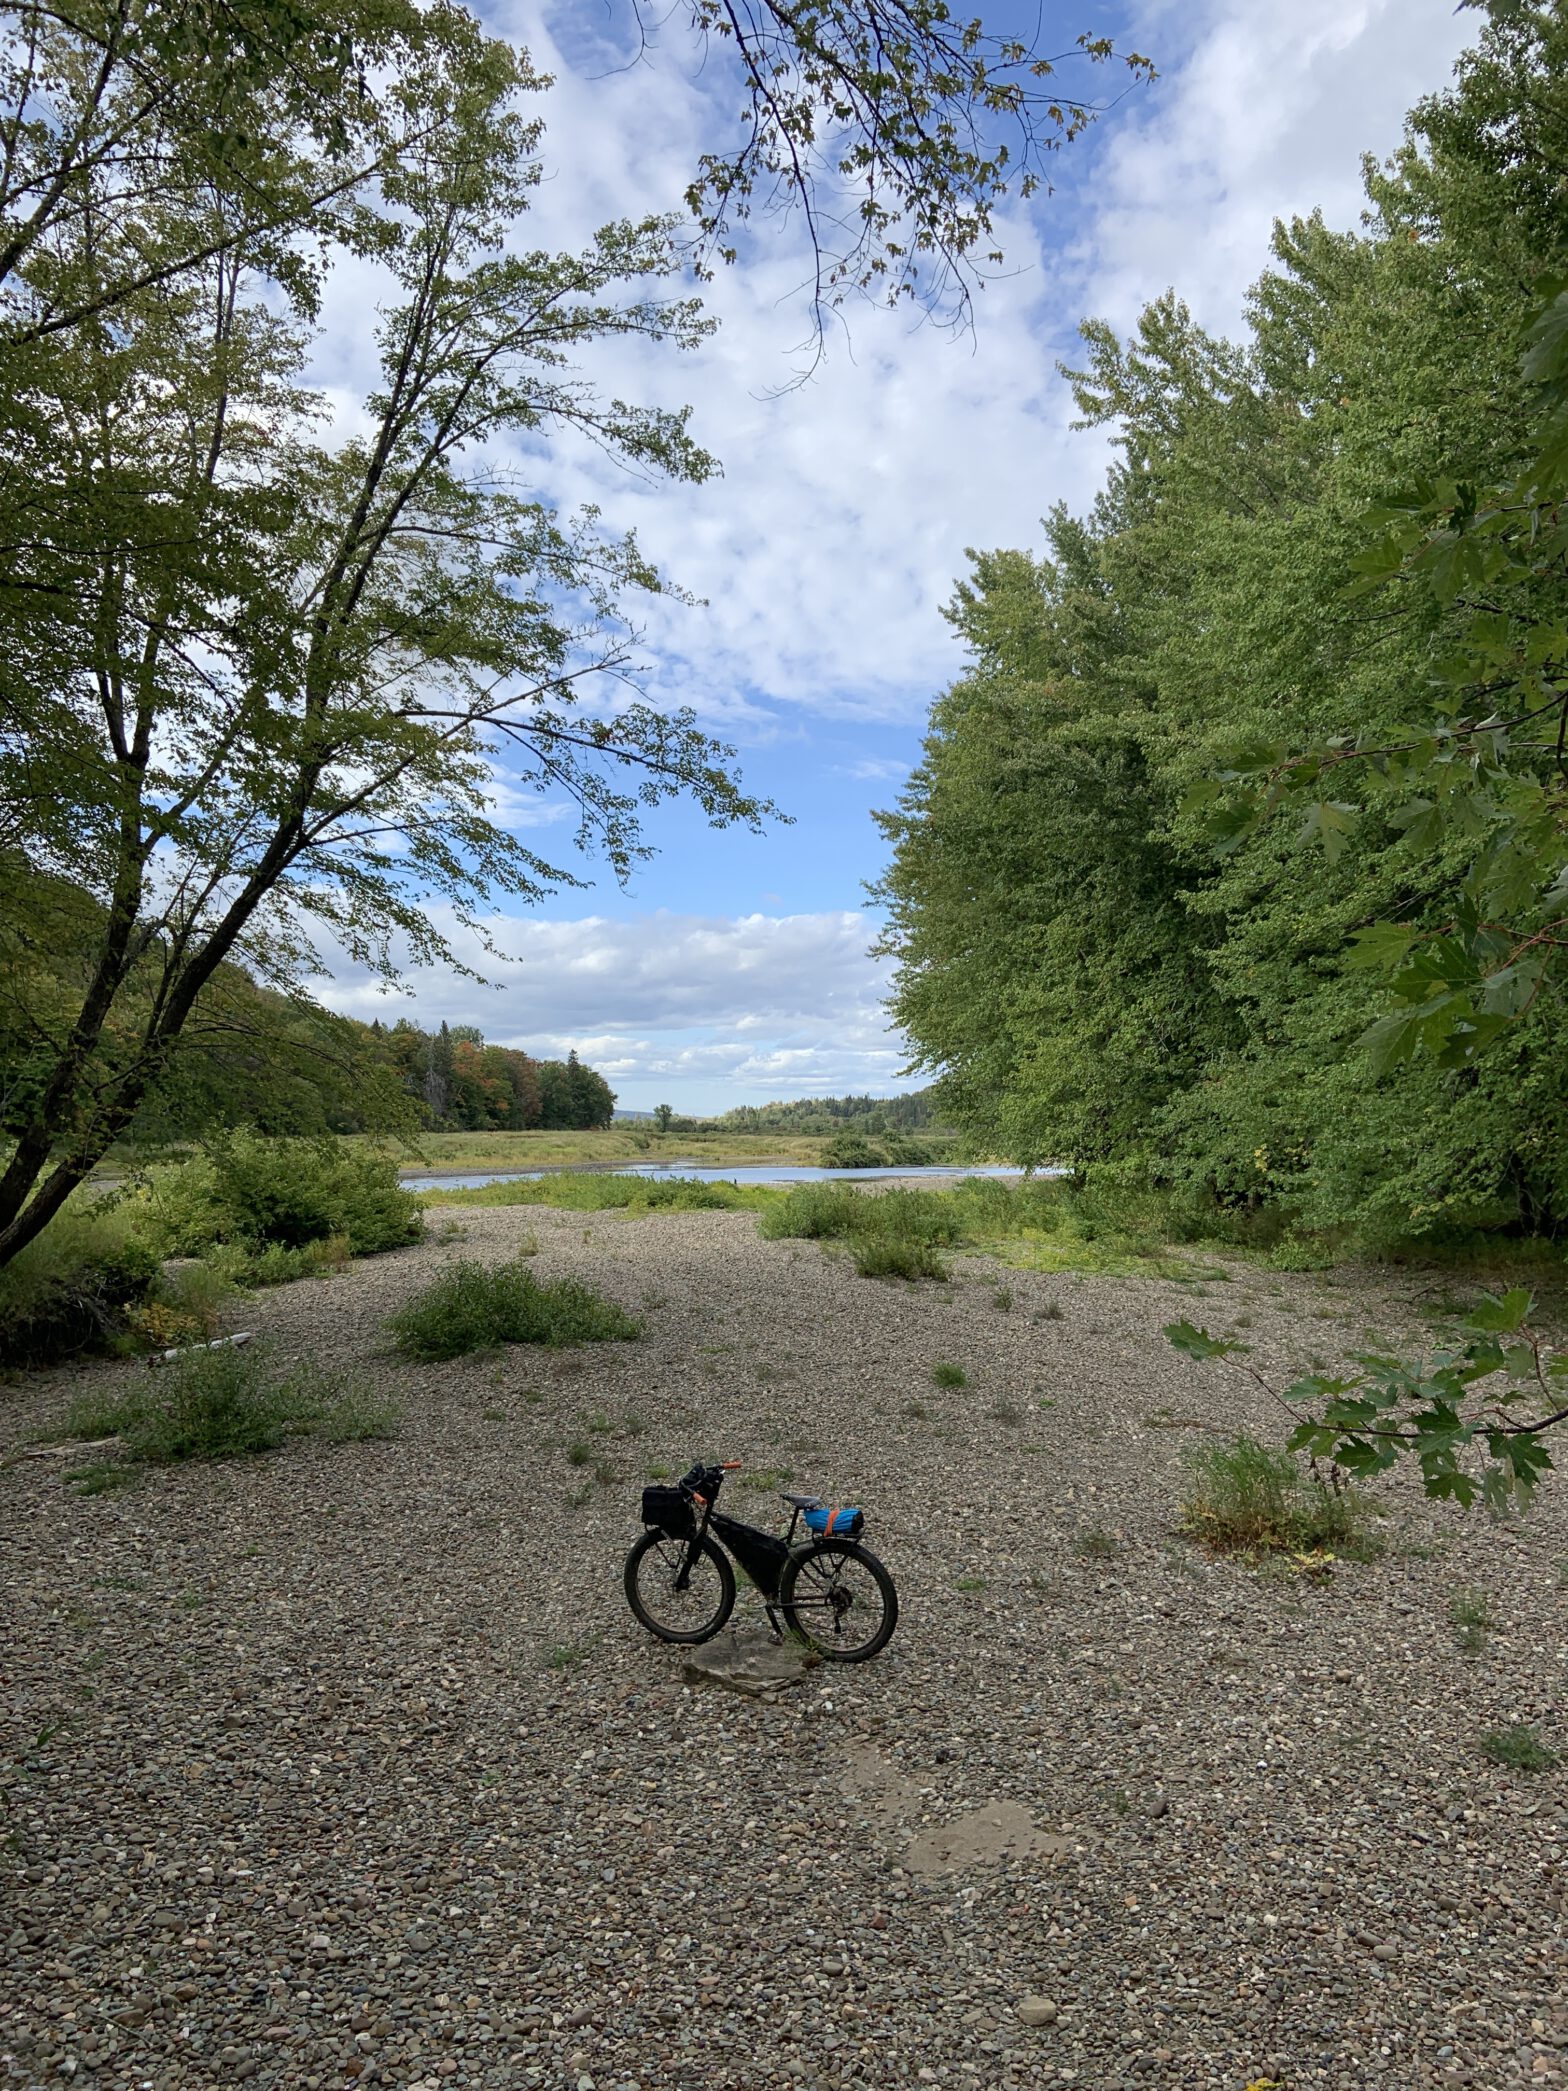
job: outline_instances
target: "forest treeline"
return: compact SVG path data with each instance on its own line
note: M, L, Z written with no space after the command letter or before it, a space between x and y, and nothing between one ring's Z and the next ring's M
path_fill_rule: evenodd
M898 968L893 1009L964 1131L1000 1152L1130 1176L1228 1207L1264 1206L1375 1246L1494 1227L1560 1234L1568 1225L1568 1069L1560 978L1544 968L1564 939L1556 871L1565 781L1560 648L1567 597L1558 493L1568 412L1533 379L1560 364L1568 242L1568 20L1561 10L1494 1L1453 88L1418 105L1395 160L1366 170L1368 212L1358 231L1334 231L1315 214L1279 226L1238 342L1207 333L1174 292L1147 308L1129 339L1090 321L1071 381L1084 425L1111 431L1116 457L1088 514L1051 510L1044 549L976 553L949 613L968 649L968 670L934 705L922 763L883 826L893 852L881 891ZM1215 805L1242 772L1273 791L1302 747L1331 779L1301 819ZM1411 950L1395 1052L1366 1050L1391 990L1364 961L1369 935ZM1379 546L1391 521L1427 508L1440 518L1421 541L1432 585L1397 587L1402 551ZM1505 826L1525 787L1503 769L1541 715L1524 840ZM1528 932L1495 931L1476 863L1513 886Z
M871 1135L941 1130L947 1122L935 1102L935 1091L928 1088L907 1094L879 1098L868 1094L808 1098L734 1107L716 1118L700 1121L704 1128L745 1133L788 1132L810 1135L854 1132Z
M563 1062L487 1042L478 1026L366 1023L325 1010L302 989L286 992L261 984L244 966L222 965L198 998L176 1050L135 1113L129 1134L132 1144L158 1146L245 1124L276 1136L433 1130L560 1130L608 1126L616 1098L604 1077L570 1053ZM12 861L10 891L27 901L14 911L29 935L19 959L0 967L0 1133L14 1133L27 1122L51 1063L44 1017L67 1006L78 985L73 966L98 924L93 902L58 881L35 877ZM144 993L127 996L127 1050L157 976L150 964ZM106 1043L111 1055L121 1041L115 1034Z

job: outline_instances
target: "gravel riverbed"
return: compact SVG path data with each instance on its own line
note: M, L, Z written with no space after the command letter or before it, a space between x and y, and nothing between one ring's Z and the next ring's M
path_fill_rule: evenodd
M404 1404L396 1441L338 1446L304 1439L258 1461L153 1472L135 1489L80 1499L51 1458L0 1467L0 2084L127 2091L361 2085L632 2091L949 2087L1500 2086L1568 2082L1568 1769L1511 1773L1480 1753L1485 1730L1528 1721L1568 1760L1568 1490L1550 1483L1528 1522L1500 1529L1388 1485L1387 1554L1317 1581L1208 1560L1175 1534L1184 1450L1200 1425L1280 1436L1280 1418L1233 1367L1189 1365L1158 1333L1181 1314L1227 1329L1242 1315L1261 1364L1285 1370L1341 1354L1371 1328L1413 1327L1431 1280L1279 1275L1233 1264L1224 1283L1040 1275L961 1258L951 1285L878 1284L811 1243L761 1241L749 1214L592 1215L502 1207L435 1214L426 1244L246 1302L241 1318L290 1356L357 1371ZM644 1478L702 1453L864 1506L903 1605L892 1648L865 1668L819 1668L777 1704L683 1683L683 1658L634 1626L619 1583ZM382 1317L448 1258L505 1256L533 1236L540 1276L580 1275L645 1319L640 1342L416 1365L391 1357ZM116 1363L0 1388L0 1456L22 1449L86 1381L146 1368ZM1485 1591L1496 1626L1466 1655L1447 1611L1461 1587ZM777 1498L741 1482L724 1507L767 1521ZM964 1367L965 1388L932 1385L940 1361ZM567 1462L583 1442L614 1476Z

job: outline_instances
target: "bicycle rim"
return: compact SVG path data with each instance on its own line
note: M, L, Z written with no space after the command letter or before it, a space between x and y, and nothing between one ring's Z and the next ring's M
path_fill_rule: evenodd
M688 1564L689 1543L662 1533L650 1533L629 1558L626 1579L627 1595L636 1616L645 1627L661 1639L691 1643L703 1641L719 1631L732 1609L735 1594L733 1577L724 1558L708 1540L701 1541L682 1586L682 1575Z
M826 1659L860 1662L879 1652L891 1636L897 1619L897 1600L890 1575L874 1555L852 1544L829 1541L796 1556L789 1566L781 1596L787 1623Z

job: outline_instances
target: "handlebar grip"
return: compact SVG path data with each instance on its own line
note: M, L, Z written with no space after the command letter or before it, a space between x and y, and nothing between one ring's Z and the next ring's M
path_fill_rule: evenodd
M743 1463L738 1459L721 1462L721 1470L727 1472L740 1471Z

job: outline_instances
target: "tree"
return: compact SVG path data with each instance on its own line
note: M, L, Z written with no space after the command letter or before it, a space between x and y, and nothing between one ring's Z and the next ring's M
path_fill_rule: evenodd
M880 293L891 303L907 297L962 316L978 273L1004 259L995 241L995 210L1010 195L1023 201L1040 189L1050 155L1080 135L1097 112L1093 100L1062 86L1063 67L1118 65L1130 82L1153 78L1153 65L1138 53L1116 54L1111 40L1083 33L1068 50L1050 51L1038 15L1033 39L952 14L945 0L824 0L805 14L786 0L695 0L690 19L704 49L731 61L742 105L732 145L704 153L687 196L699 228L701 257L735 260L734 232L760 198L766 210L793 204L806 223L813 253L812 309L817 322L850 291Z
M305 341L268 303L290 287L265 243L229 237L248 199L238 176L205 205L218 255L121 303L114 331L81 327L53 370L48 405L57 479L86 482L104 529L84 567L79 543L51 535L26 547L12 575L43 607L13 624L0 774L15 838L41 868L79 879L104 899L104 928L83 995L51 1028L52 1066L0 1182L0 1259L35 1235L126 1125L165 1067L202 988L231 954L273 980L309 965L311 917L360 959L390 974L398 944L423 961L451 956L428 911L439 898L468 926L495 890L533 897L573 875L542 860L488 817L486 782L501 749L525 779L575 796L581 833L623 871L639 855L638 810L671 791L689 791L717 823L761 818L689 714L666 716L622 695L611 718L584 705L591 680L624 676L632 649L619 598L660 584L632 542L613 543L474 473L469 459L507 433L575 426L642 469L698 479L710 468L678 414L599 403L565 362L575 344L617 333L690 342L700 325L688 302L658 300L641 287L677 265L667 225L612 226L580 257L510 254L502 243L536 173L537 131L516 106L534 83L525 63L456 16L442 48L420 54L392 95L420 113L419 141L383 180L385 208L358 221L402 294L381 321L382 376L366 435L334 446L317 439L300 375ZM105 201L55 241L49 258L85 298L121 228ZM37 452L0 464L0 480L20 499ZM129 988L147 977L144 1021L125 1025ZM63 670L55 693L27 692L50 661Z
M1487 989L1464 942L1462 886L1482 852L1549 908L1561 857L1512 848L1551 801L1555 707L1497 775L1500 724L1530 703L1522 660L1519 704L1486 724L1506 687L1460 677L1471 734L1432 733L1420 716L1473 645L1480 604L1428 585L1383 546L1369 570L1367 510L1396 486L1512 487L1536 468L1542 376L1521 366L1518 342L1568 255L1554 183L1568 145L1568 34L1532 11L1497 6L1453 91L1421 106L1395 165L1370 171L1371 221L1349 235L1306 217L1280 229L1241 344L1211 338L1173 295L1150 306L1128 339L1091 322L1074 385L1085 420L1110 431L1117 455L1091 516L1050 520L1048 558L987 554L960 608L974 666L936 706L926 761L887 829L895 851L886 886L899 1015L971 1132L997 1144L1117 1172L1184 1200L1195 1224L1243 1232L1254 1216L1376 1249L1488 1230L1568 1231L1568 1075L1550 966L1531 976L1556 916L1477 906L1468 919L1504 976ZM1513 532L1536 565L1493 560L1488 580L1550 683L1568 592L1547 504L1478 501L1482 542ZM1359 1043L1388 1010L1373 969L1346 961L1404 952L1417 1023L1474 1022L1463 996L1490 993L1518 1010L1485 1052L1365 1054ZM1428 789L1409 773L1427 745L1436 758ZM1394 527L1432 533L1407 511Z
M768 812L738 787L724 746L622 691L635 655L626 599L663 586L636 546L558 517L491 469L498 444L577 431L640 471L700 481L713 467L678 414L601 401L574 372L573 354L591 340L634 335L688 346L705 324L691 301L658 294L687 258L670 221L613 224L575 257L519 252L510 235L539 171L530 66L456 5L425 9L397 0L205 0L174 10L130 0L28 3L0 60L0 508L9 520L0 604L0 848L81 884L103 911L80 991L41 1015L31 1101L0 1183L0 1265L44 1227L168 1072L200 996L231 959L282 985L313 963L312 924L376 970L453 958L432 907L474 930L495 893L532 898L571 879L489 818L489 767L504 754L526 782L576 799L580 831L622 875L642 851L638 814L667 793L689 793L717 826ZM834 3L810 17L721 5L696 10L697 33L728 44L751 101L741 144L705 157L691 189L703 254L733 258L732 226L770 192L805 209L819 258L818 301L855 285L916 294L987 257L994 205L1092 112L1054 94L1050 60L921 1ZM326 432L303 375L323 277L348 254L382 271L381 381L354 436ZM824 178L857 185L849 236L824 265ZM589 693L608 679L616 701L593 709Z
M669 1131L673 1113L672 1107L667 1104L661 1104L655 1108L654 1116L656 1129L661 1135Z

